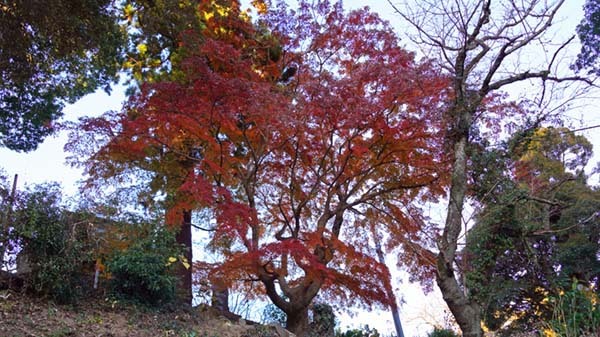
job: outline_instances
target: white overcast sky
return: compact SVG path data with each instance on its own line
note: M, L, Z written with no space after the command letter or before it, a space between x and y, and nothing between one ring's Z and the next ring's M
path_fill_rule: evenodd
M45 140L35 152L23 154L0 148L0 165L11 178L15 173L19 175L18 188L22 189L25 185L51 181L61 182L67 195L76 194L77 182L81 177L81 170L64 166L66 154L62 151L66 140L66 134L59 134ZM406 300L401 309L401 317L406 336L426 336L426 332L431 329L430 323L436 320L440 322L441 313L445 306L439 295L425 297L419 286L397 282L397 296ZM119 110L125 98L123 88L116 88L110 97L102 91L85 97L76 103L67 107L65 113L65 120L75 120L80 117L98 115L109 110ZM361 311L352 317L342 316L342 328L367 324L387 334L392 333L393 326L390 313L384 312L366 313ZM568 0L560 14L560 31L568 35L575 33L575 27L582 17L583 0ZM600 114L597 102L592 100L569 113L578 127L600 125ZM393 13L386 0L351 1L345 0L346 8L353 8L368 5L386 19L391 21L401 35L403 31L399 18ZM596 152L600 152L600 129L594 129L582 133L592 141L596 148ZM600 157L597 153L591 162L600 162ZM396 273L396 279L402 278L402 274ZM390 263L390 269L395 270L394 266Z

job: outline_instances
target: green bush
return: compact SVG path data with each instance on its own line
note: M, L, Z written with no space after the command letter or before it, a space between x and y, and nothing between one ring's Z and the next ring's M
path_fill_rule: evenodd
M107 262L107 267L111 276L110 285L112 293L117 297L141 303L146 305L157 306L171 302L176 299L177 276L171 273L172 260L179 256L181 252L177 245L173 234L165 230L158 230L148 237L144 238L125 250L114 254Z
M367 325L364 326L364 327L360 329L356 329L348 330L342 333L342 332L338 330L335 335L337 337L379 337L381 336L377 330L378 329L372 328L371 328Z
M84 291L84 285L83 264L90 260L90 250L78 234L77 226L72 225L74 215L60 206L61 194L60 187L56 184L46 184L37 186L23 194L17 203L12 222L16 244L21 247L18 262L20 270L27 273L26 287L39 294L46 295L60 303L74 303Z
M319 337L332 337L335 335L334 331L336 323L336 319L335 314L332 307L325 303L315 303L312 308L312 321L310 324L310 336Z
M121 221L104 219L119 232L108 236L109 226L90 229L88 225L93 218L95 223L103 219L83 211L71 212L63 206L61 200L62 196L59 184L42 184L23 192L17 198L9 222L9 231L0 234L1 246L0 252L11 251L4 247L20 247L20 252L17 259L18 270L24 278L27 289L43 296L47 296L60 303L73 303L93 289L94 261L100 256L98 242L102 242L119 239L118 245L108 244L101 254L102 259L109 255L106 264L112 276L110 283L113 293L119 297L125 298L156 306L174 300L177 277L170 274L171 260L178 258L182 251L176 243L175 236L154 223L147 223L133 217ZM94 234L104 238L94 240ZM124 250L117 250L121 246L129 247Z
M262 313L261 322L264 324L278 324L282 326L285 326L287 318L287 315L279 308L273 304L269 302L264 308Z
M86 286L84 282L85 277L81 274L81 260L71 252L66 252L64 257L50 257L37 262L30 280L30 285L36 293L45 294L57 302L63 304L77 302L86 291Z
M427 335L429 336L427 337L458 337L460 336L453 331L449 329L444 329L435 327L433 331Z

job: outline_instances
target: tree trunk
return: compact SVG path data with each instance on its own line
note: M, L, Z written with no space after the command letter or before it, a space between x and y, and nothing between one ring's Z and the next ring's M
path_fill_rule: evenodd
M189 268L185 268L182 264L178 264L177 271L180 280L177 294L182 303L192 304L193 297L192 290L192 270L191 266L192 262L192 244L191 221L191 211L184 211L180 230L177 234L176 239L177 243L184 246L185 250L183 254L190 266Z
M462 290L455 278L454 271L446 264L439 265L442 260L438 260L438 268L437 283L442 293L443 298L451 311L462 332L462 337L481 337L483 333L481 327L481 310L478 304L468 299Z
M464 292L457 280L457 276L454 269L458 239L462 228L462 215L467 187L467 179L466 175L467 159L468 130L470 126L470 113L465 110L459 111L459 120L457 129L460 133L454 144L454 161L451 174L451 184L446 221L442 237L439 242L439 253L437 263L437 283L442 293L444 299L448 305L461 329L464 337L482 337L481 320L481 312L478 304L468 298L468 292Z
M308 307L307 307L287 313L286 328L288 330L295 334L298 337L307 337L309 330Z
M214 282L211 286L212 295L211 296L211 306L216 309L222 312L229 312L229 294L228 287L222 283L218 282Z

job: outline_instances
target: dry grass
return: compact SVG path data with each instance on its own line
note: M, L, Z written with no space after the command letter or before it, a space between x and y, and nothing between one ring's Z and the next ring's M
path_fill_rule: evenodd
M249 337L260 336L265 337L278 336L273 328L257 325L250 325L242 320L234 322L218 314L214 309L205 306L196 308L182 307L159 310L152 310L103 299L95 299L80 303L75 306L61 306L45 300L7 291L0 291L0 337L65 337L69 336L86 337L167 337L173 336L190 337Z

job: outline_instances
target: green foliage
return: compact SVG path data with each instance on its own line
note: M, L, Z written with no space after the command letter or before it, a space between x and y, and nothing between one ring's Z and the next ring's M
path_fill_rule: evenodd
M600 52L600 1L596 0L586 0L584 7L584 17L577 28L577 33L581 42L581 51L573 67L578 70L589 69L589 72L599 74L600 72L599 56Z
M381 336L377 330L377 329L373 328L370 328L367 324L360 329L353 329L342 332L338 330L335 335L337 337L379 337Z
M109 257L107 265L112 276L110 283L115 294L121 297L152 305L167 303L175 297L176 277L169 273L170 267L180 259L181 251L175 241L174 234L152 223L146 223L137 218L130 217L125 221L115 221L99 218L82 211L75 212L69 211L61 205L61 194L59 186L55 184L48 184L35 187L19 196L10 220L11 226L10 236L2 244L22 247L17 260L19 272L23 272L27 277L26 284L28 288L39 294L48 296L61 303L72 303L92 289L94 272L93 261L99 258Z
M476 194L476 198L481 204L482 208L476 219L476 223L467 235L467 247L462 257L469 270L466 276L470 295L483 307L483 321L493 331L497 330L510 318L517 317L509 328L517 331L529 331L552 317L553 309L546 299L550 296L557 296L559 289L569 285L572 276L587 283L600 278L600 263L595 254L599 250L600 226L596 213L600 206L600 192L588 185L583 170L591 155L591 144L583 137L574 135L565 128L539 128L530 131L526 136L515 137L505 152L494 150L496 154L502 155L506 164L480 172L490 174L495 182L491 188Z
M117 22L119 18L114 9L112 0L82 0L64 1L53 0L49 1L3 1L0 10L0 110L0 145L18 151L33 151L45 137L53 132L52 122L61 117L64 103L71 103L102 86L107 90L109 85L116 80L117 73L121 67L121 50L125 44L124 35Z
M30 270L30 275L28 281L28 287L36 293L46 295L61 303L67 303L74 302L84 291L84 277L81 266L91 258L90 250L73 220L75 215L68 212L60 206L61 194L58 184L47 184L34 187L20 198L13 222L14 230L14 238L22 248L20 255L19 265L21 269L25 264Z
M11 198L11 191L9 187L8 179L5 172L0 167L0 270L15 262L7 260L14 249L14 245L10 243L13 241L12 234L7 225L9 220L8 217L10 212L8 211L11 206L12 201Z
M274 305L275 304L270 303L265 306L262 313L261 322L265 324L278 324L284 327L287 319L287 315L281 309Z
M125 27L129 34L129 41L127 51L127 60L124 64L125 70L131 73L132 79L139 84L158 81L162 78L171 76L176 77L177 72L177 64L181 59L183 52L184 40L185 36L200 36L200 30L204 26L198 12L198 3L194 1L134 0L127 0L123 3L122 14L125 19Z
M553 312L552 319L547 322L547 328L554 332L557 336L566 337L591 336L600 331L600 303L598 299L597 293L575 282L568 291L561 293L557 296L550 299L553 307Z
M435 327L433 331L428 334L428 337L459 337L458 333L457 335L453 330L448 329L444 329L436 327Z
M336 319L335 314L332 307L325 303L315 303L312 308L312 315L313 313L312 321L310 325L310 332L309 336L320 337L334 336L335 327L336 323Z
M181 253L176 243L174 234L164 229L158 229L146 238L141 239L123 251L117 252L107 261L108 270L111 275L110 283L113 294L119 297L152 306L159 306L173 301L176 297L177 277L169 271Z

